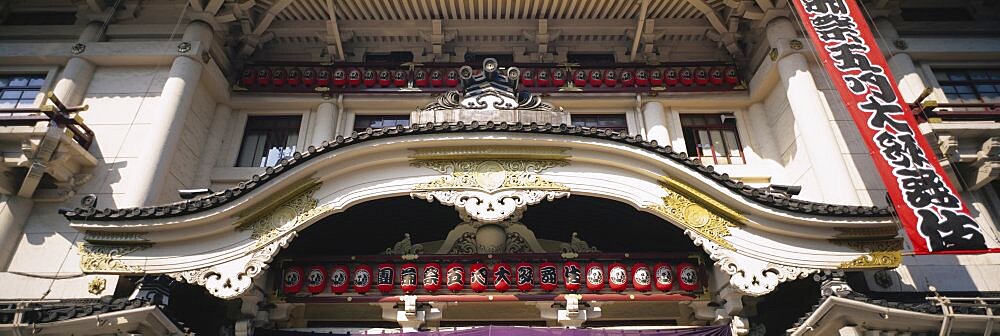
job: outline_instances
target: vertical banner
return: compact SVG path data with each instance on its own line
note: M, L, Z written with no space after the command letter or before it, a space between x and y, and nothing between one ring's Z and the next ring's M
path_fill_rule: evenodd
M941 253L980 253L987 249L981 229L971 216L948 179L926 140L918 130L916 121L903 99L863 15L855 0L792 0L819 56L866 143L899 217L916 254Z

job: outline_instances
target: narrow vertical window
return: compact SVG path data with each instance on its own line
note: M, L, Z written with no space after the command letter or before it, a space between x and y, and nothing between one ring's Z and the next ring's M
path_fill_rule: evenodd
M298 141L298 134L301 123L301 116L252 116L248 118L236 166L243 167L265 167L275 165L281 158L289 156L296 151L296 145Z
M689 156L696 157L706 164L744 164L745 160L737 131L735 117L725 114L681 114L681 124Z

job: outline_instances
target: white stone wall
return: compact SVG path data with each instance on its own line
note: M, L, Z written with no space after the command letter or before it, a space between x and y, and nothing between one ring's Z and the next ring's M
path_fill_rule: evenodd
M196 185L198 169L202 160L203 150L208 138L209 129L215 112L216 103L207 90L196 90L193 99L190 111L187 113L179 143L171 160L169 174L164 184L163 189L159 191L159 203L166 203L181 200L176 190L206 187Z

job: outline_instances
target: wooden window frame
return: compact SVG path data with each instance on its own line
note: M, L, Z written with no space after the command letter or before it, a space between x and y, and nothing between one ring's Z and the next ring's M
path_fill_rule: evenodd
M746 154L744 152L736 117L727 113L686 113L680 115L682 135L683 135L689 156L700 158L710 158L714 161L708 164L725 165L743 165L747 164ZM721 121L717 124L693 125L685 124L685 118L696 116L706 120L717 119ZM711 156L703 155L702 144L698 135L700 130L708 132L709 141L708 148L712 154ZM720 155L720 151L716 150L712 135L712 131L720 131L722 145L726 150L725 155ZM731 132L736 144L729 144L724 133L727 131ZM722 120L722 116L727 116L727 120L731 118L732 123L728 124ZM740 154L738 156L730 155L730 151L734 149ZM732 162L737 156L741 162Z

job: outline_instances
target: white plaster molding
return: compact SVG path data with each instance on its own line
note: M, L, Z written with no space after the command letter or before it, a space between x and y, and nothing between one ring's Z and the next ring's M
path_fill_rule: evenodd
M691 238L696 246L701 246L720 269L731 276L729 282L732 287L741 293L751 296L761 296L774 290L778 284L806 277L820 270L815 269L784 265L765 261L746 256L735 251L727 249L690 230L685 230L685 234Z
M233 298L242 294L252 286L253 278L261 273L268 267L271 260L282 248L287 247L290 241L296 237L297 232L291 231L255 252L227 262L199 269L167 274L177 280L204 286L212 295L225 299Z
M458 191L454 190L437 190L433 191L411 193L411 196L423 199L432 202L436 200L445 205L455 206L463 216L467 216L486 223L498 223L523 211L526 206L536 204L544 200L551 200L569 196L569 192L549 190L509 190L492 193L475 190Z

